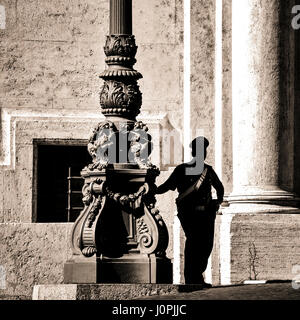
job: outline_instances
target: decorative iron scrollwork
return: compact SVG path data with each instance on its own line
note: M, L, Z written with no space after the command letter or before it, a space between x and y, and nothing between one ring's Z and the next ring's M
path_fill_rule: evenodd
M116 134L117 130L114 124L110 121L104 121L106 122L99 123L93 131L88 144L88 151L91 156L93 160L92 164L88 165L87 170L94 170L96 169L101 170L107 167L107 166L111 161L115 160L113 157L115 153L116 143Z
M93 131L88 143L88 151L92 158L92 163L83 169L82 174L87 180L82 190L84 208L74 225L72 233L72 248L75 255L81 254L88 258L96 254L100 255L103 248L99 233L101 221L105 221L110 217L105 208L110 206L117 212L120 208L120 216L125 212L131 215L130 219L131 227L137 237L138 247L142 253L159 255L163 256L168 242L168 233L165 225L158 211L154 206L155 202L154 185L155 178L159 173L159 169L151 163L149 157L153 147L152 139L147 127L142 121L136 121L136 117L139 113L142 103L142 97L137 80L143 76L133 68L136 61L135 57L137 50L134 35L121 34L107 36L105 47L107 69L100 76L104 81L100 94L100 101L101 109L107 120L98 124ZM144 178L144 184L139 186L138 191L127 194L114 191L116 182L110 183L110 172L117 163L127 166L126 174L136 174L136 170L140 167L142 173L146 172ZM101 179L102 175L108 181L107 186ZM110 120L117 118L115 124ZM134 168L131 173L129 168Z
M113 200L126 209L130 209L135 210L141 208L144 195L148 193L149 187L147 183L144 184L144 185L140 187L138 191L135 193L126 195L124 194L119 193L115 193L110 190L106 187L105 193L107 197Z
M85 183L82 189L82 196L83 194L82 202L83 202L85 206L87 206L91 203L92 199L92 194L91 185L90 183L86 183L86 185Z
M148 128L142 121L134 122L124 122L120 124L119 131L111 121L104 121L106 122L99 123L93 131L88 144L88 151L92 157L93 162L84 169L86 171L100 170L107 168L109 163L115 163L119 162L124 163L138 164L139 168L151 170L156 175L160 174L158 168L151 163L149 159L153 146L152 139L148 132ZM120 159L117 161L117 156Z
M88 218L88 222L87 224L88 228L91 228L94 222L97 215L98 215L99 211L101 208L102 202L103 200L101 195L99 195L96 199L96 200L89 213Z

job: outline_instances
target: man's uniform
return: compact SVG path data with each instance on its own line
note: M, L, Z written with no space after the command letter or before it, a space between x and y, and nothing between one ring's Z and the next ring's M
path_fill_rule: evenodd
M188 174L188 170L195 168L195 160L188 163L183 163L176 167L171 175L166 182L157 188L157 193L160 194L168 191L177 189L179 197L190 187L196 184L201 176L203 180L199 189L186 195L181 203L177 202L178 216L186 236L184 270L185 284L195 284L204 283L202 273L206 270L208 259L212 251L214 238L214 224L218 205L212 199L211 187L215 187L219 205L223 200L224 188L220 180L211 166L204 164L203 172L192 175Z

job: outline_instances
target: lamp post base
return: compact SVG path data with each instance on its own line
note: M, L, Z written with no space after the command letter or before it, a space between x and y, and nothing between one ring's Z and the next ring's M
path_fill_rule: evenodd
M88 258L78 257L78 259L67 261L64 266L64 283L69 284L92 283L143 283L172 284L172 264L170 260L171 259L152 256L142 255L126 255L120 258L94 257Z

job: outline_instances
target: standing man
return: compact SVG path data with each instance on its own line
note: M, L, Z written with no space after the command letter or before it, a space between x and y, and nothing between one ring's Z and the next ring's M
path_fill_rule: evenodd
M206 269L209 257L213 247L215 217L220 205L223 201L224 192L224 188L213 168L204 162L209 141L204 137L197 137L191 142L190 146L193 158L190 162L181 164L176 167L170 177L161 185L157 189L156 194L162 194L168 191L177 189L179 194L176 200L178 215L180 221L186 237L184 256L184 275L186 284L202 284L204 288L208 288L212 286L204 282L203 273ZM212 199L211 189L212 185L215 189L217 194L217 200Z

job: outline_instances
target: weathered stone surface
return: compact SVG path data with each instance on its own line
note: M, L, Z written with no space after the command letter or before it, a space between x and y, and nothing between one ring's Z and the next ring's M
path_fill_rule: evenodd
M225 286L218 287L208 290L204 290L187 293L183 293L179 294L163 296L156 296L144 297L140 299L147 300L173 300L174 302L180 300L228 300L244 300L242 301L254 300L258 301L265 300L295 300L296 305L296 300L300 299L300 289L294 289L292 283L288 281L284 282L279 281L278 283L272 283L252 285L247 285ZM263 309L266 310L266 315L270 315L270 309ZM255 314L256 310L252 310ZM223 311L221 309L221 314Z
M160 101L167 105L170 102L179 102L183 94L180 89L182 79L180 69L182 61L181 62L180 56L181 52L177 50L177 45L163 45L147 45L149 46L141 45L138 50L136 69L143 74L143 78L139 82L141 86L141 90L143 93L143 98L146 100ZM147 55L147 51L151 51L151 56ZM152 80L154 79L159 79L159 81Z
M0 211L1 215L0 219L4 222L34 222L36 213L33 209L33 194L37 194L34 188L37 177L34 174L34 165L35 167L34 156L33 139L48 140L46 139L66 140L70 139L82 142L89 137L89 134L93 127L93 123L91 119L63 122L58 118L49 120L40 118L39 120L29 121L16 121L14 131L16 142L15 149L11 151L10 157L11 163L11 170L7 170L7 167L3 166L3 189L1 193L3 196L3 209ZM98 121L95 120L94 125Z
M93 1L83 4L78 1L73 2L56 0L51 2L32 0L5 3L8 19L12 21L13 29L8 22L8 28L1 33L0 52L0 60L2 67L0 79L2 85L0 89L0 107L7 108L27 108L31 110L41 108L59 110L63 109L84 110L94 110L95 114L100 114L99 101L99 93L102 82L98 77L105 67L103 47L108 28L108 1ZM140 84L142 90L144 103L143 110L166 110L175 126L179 124L178 118L182 118L182 66L182 52L183 48L182 37L178 35L182 32L183 12L181 0L164 1L157 0L150 3L146 1L139 2L139 9L134 8L134 29L139 47L137 69L141 68L144 78L149 80ZM149 28L144 28L147 23Z
M273 280L277 279L284 280L291 280L295 278L297 274L293 274L293 266L300 265L300 254L299 250L300 240L300 216L289 214L251 214L247 215L237 215L233 218L231 226L231 278L233 283L241 283L245 280L251 279L266 280ZM222 246L222 241L219 245Z
M294 130L294 162L293 166L294 176L294 191L295 189L299 195L300 191L300 165L299 167L300 159L300 148L298 147L300 144L300 131L296 129L300 127L300 75L298 71L300 64L300 33L295 31L294 36L294 40L292 37L293 46L295 50L294 53L295 64L294 65L295 69L294 76L294 89L293 87L294 94L291 99L294 103L294 125L296 130Z
M157 198L157 207L160 211L160 213L163 218L163 219L167 226L169 234L169 244L168 248L166 252L168 257L172 259L173 257L173 244L174 239L173 234L173 227L175 215L176 214L175 197L176 197L175 192L170 192L169 194L165 195L159 195L155 198ZM168 178L172 171L163 171L157 179L156 181L156 185L160 185L161 184ZM167 202L166 200L167 197Z
M297 207L294 194L288 192L284 189L294 191L289 181L294 172L287 174L286 167L292 168L294 154L292 141L284 142L289 131L294 130L288 115L292 114L291 107L285 96L291 96L286 90L282 90L287 77L282 75L282 70L283 65L280 56L283 44L281 37L281 32L286 33L286 26L280 22L286 10L279 0L274 0L267 4L257 1L246 1L232 2L232 101L233 131L233 191L229 199L231 205L235 212L247 212L248 208L238 210L238 206L246 204L254 205L260 213L265 205L277 205L279 200L283 207L275 209L285 211L284 206ZM241 10L245 11L245 16L240 16ZM281 148L281 143L285 143L285 147ZM243 198L244 204L240 203ZM286 130L281 130L286 126Z
M0 223L2 223L4 219L4 209L3 205L4 203L3 192L0 196ZM4 181L4 172L0 171L0 190L2 190L5 188L3 187Z
M300 237L299 220L299 215L236 215L232 221L231 230L231 277L232 283L240 283L254 276L253 270L249 265L255 266L257 273L257 279L271 280L276 279L287 279L292 280L295 276L292 267L299 264L300 259L298 250ZM70 256L71 252L69 248L69 234L72 224L0 224L1 245L0 250L1 264L6 268L7 278L7 289L0 294L19 295L31 296L32 284L58 284L63 282L63 264ZM213 271L213 283L218 285L219 270L217 266L219 247L223 247L223 239L218 238L220 222L223 216L217 216L216 227L217 235L212 259ZM257 257L253 256L255 246ZM162 210L161 215L166 219ZM49 255L50 250L53 254Z
M0 236L1 240L0 249L0 265L4 266L6 273L6 290L1 290L1 294L30 296L32 293L32 288L33 284L59 283L63 283L63 263L70 257L71 253L69 242L69 238L72 224L36 224L0 223Z
M7 37L12 38L16 38L18 34L17 29L17 0L4 0L0 2L2 3L0 4L4 7L5 13L5 27L4 29L0 28L0 40L7 38Z
M214 165L214 88L215 48L215 5L213 0L200 0L202 1L193 0L191 3L191 124L192 136L203 134L207 137L210 143L207 160L210 164ZM202 134L199 130L203 130Z
M292 62L299 58L299 53L297 53L295 46L299 41L295 38L298 33L291 32L290 20L292 9L295 3L293 0L287 0L281 7L282 12L280 18L281 35L280 40L280 71L281 75L280 84L281 95L280 102L280 147L279 184L286 190L299 192L300 190L297 186L300 177L298 172L297 172L299 152L297 147L299 144L297 127L298 125L296 121L298 112L298 104L295 100L297 99L296 87L298 82L297 78L297 65Z
M104 57L102 46L98 43L68 43L37 41L39 42L23 41L9 41L7 40L0 43L0 54L2 65L0 98L4 107L6 107L6 99L12 100L20 105L23 99L42 99L48 101L47 108L53 108L53 99L56 103L60 99L77 99L94 97L95 110L98 106L98 93L101 81L97 78L99 74L104 67ZM38 103L35 107L39 107Z
M133 32L136 36L138 43L145 44L157 44L161 43L168 44L173 44L178 42L178 25L180 22L179 18L182 14L181 9L181 1L175 0L154 0L150 2L146 1L133 1Z
M15 140L15 147L11 149L8 157L9 165L1 167L3 173L2 194L3 195L2 210L0 210L0 221L7 222L34 222L36 214L34 207L33 200L36 193L35 186L36 176L34 172L36 164L34 161L36 156L34 153L34 139L38 139L41 141L51 141L58 144L72 142L79 145L86 144L90 136L91 132L98 122L102 121L103 117L98 118L94 116L92 111L86 110L81 113L81 117L77 117L76 113L73 113L69 110L61 109L60 111L28 113L18 110L16 113L12 112L9 126L11 126L9 135L13 136ZM154 163L159 166L161 161L159 149L160 143L160 124L161 118L152 115L148 125L150 134L153 134L153 143L155 148L152 153L152 158ZM141 120L147 122L147 114L145 118L141 114Z
M202 286L192 285L184 286L178 285L156 284L79 284L77 285L35 285L33 292L33 300L129 300L152 296L166 297L171 294L177 294L180 292L186 292L200 290Z
M223 216L217 213L215 221L215 226L214 243L213 248L210 259L211 259L211 269L207 271L211 273L211 282L213 285L217 285L221 284L220 265L220 246L223 246L223 239L221 238L220 231L221 224Z
M16 188L16 179L14 171L10 170L5 170L3 173L3 187L2 196L3 202L2 200L1 222L14 221L14 217L18 217L15 207L16 196L15 192Z
M89 1L83 4L80 0L68 1L55 0L50 2L45 0L41 1L35 0L19 0L17 8L19 33L19 37L26 40L45 41L59 40L60 41L89 41L92 37L94 40L98 39L101 41L102 37L108 33L108 1Z
M222 99L223 105L223 131L222 146L223 150L222 154L223 160L222 177L222 182L224 186L226 194L230 194L232 190L233 171L232 164L233 159L232 158L232 17L231 11L232 9L231 0L223 0L223 44L222 42L223 49L223 79L222 83L223 89L223 95Z

